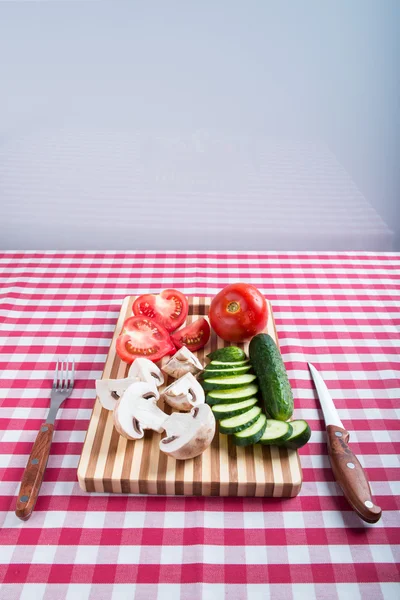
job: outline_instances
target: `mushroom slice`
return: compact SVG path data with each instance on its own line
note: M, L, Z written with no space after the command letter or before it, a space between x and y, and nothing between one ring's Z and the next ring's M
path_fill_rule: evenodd
M195 375L204 370L202 365L196 356L187 348L184 346L177 351L163 368L163 371L167 374L175 378L181 377L189 372Z
M124 393L129 386L135 382L135 379L125 378L123 379L103 379L95 381L97 395L101 404L105 409L110 410L114 409L118 400Z
M119 434L129 439L139 439L143 437L145 429L151 429L160 433L164 430L164 422L167 416L157 405L158 394L151 385L145 382L136 382L131 384L117 402L114 411L114 425Z
M144 358L136 358L132 364L129 369L128 378L137 381L146 382L152 385L155 389L160 386L164 383L164 377L160 369L153 362L148 359Z
M159 395L157 388L164 383L164 377L161 371L154 363L147 359L143 358L137 358L131 366L128 373L128 377L120 379L106 379L96 380L96 389L97 395L102 406L108 410L113 410L118 400L128 388L131 385L136 382L145 382L152 386L158 399Z
M211 409L207 404L203 404L192 409L190 413L174 413L165 419L164 426L167 436L161 440L159 446L161 451L175 458L184 460L196 457L204 451L212 442L215 432L215 419Z
M161 398L170 406L178 410L187 411L191 410L194 407L205 403L205 396L204 391L201 385L191 373L187 373L182 377L175 381L162 392Z

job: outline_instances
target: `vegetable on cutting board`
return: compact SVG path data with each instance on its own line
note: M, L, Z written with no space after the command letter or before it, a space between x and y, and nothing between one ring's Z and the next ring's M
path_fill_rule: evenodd
M243 283L237 283L228 285L219 292L213 299L210 306L209 316L211 325L219 337L226 341L235 342L242 342L250 338L256 334L264 330L267 323L268 315L267 303L263 294L255 287L251 285Z
M193 375L192 373L187 373L177 380L165 388L160 397L171 407L181 411L189 411L194 407L205 403L205 396L203 388Z
M177 379L189 372L196 375L203 371L203 366L195 355L187 348L184 346L178 350L162 368L163 372L172 377Z
M309 440L311 436L311 430L308 424L305 420L295 420L290 422L292 429L291 435L286 439L281 441L276 445L282 445L287 448L296 450L300 448L306 444Z
M133 383L140 382L146 382L155 390L164 383L164 378L162 373L158 367L151 361L145 358L137 358L134 363L130 366L127 378L117 379L100 379L95 382L97 396L103 408L107 410L114 410L118 400Z
M232 368L230 367L226 369L220 368L222 369L209 369L207 366L205 369L203 375L204 378L222 377L231 377L240 375L248 373L251 369L251 365L249 363L248 365L244 365L236 368Z
M164 377L160 369L151 361L146 358L137 358L132 364L129 369L128 373L128 377L135 381L146 382L155 388L159 387L164 384Z
M236 369L239 367L251 365L249 359L235 362L223 362L216 360L212 361L205 367L207 371L216 371L228 369Z
M234 443L241 446L249 446L257 443L294 449L298 449L309 440L311 433L309 426L305 421L286 422L293 410L293 397L281 356L278 349L270 336L259 334L249 343L252 349L249 361L240 349L232 346L220 349L208 355L211 360L202 373L203 385L207 391L206 402L211 406L213 414L219 422L219 432L233 436ZM256 397L260 380L263 386L263 410L273 402L271 409L264 415ZM261 377L255 378L250 370L252 366ZM267 418L272 412L279 415L280 419ZM274 394L269 399L270 384L273 388ZM224 350L233 350L233 353L224 354ZM286 395L280 400L278 393Z
M113 411L113 420L115 429L121 436L131 440L138 440L144 438L144 430L151 429L159 433L166 430L167 435L160 443L160 450L177 459L188 459L199 455L210 445L215 433L215 418L209 406L205 405L204 389L189 371L164 390L162 396L166 402L175 409L190 411L190 413L174 413L169 416L156 405L160 397L158 388L164 381L163 375L156 365L145 359L137 359L130 368L128 377L123 380L99 380L106 385L98 387L103 395L102 402L108 409Z
M247 374L240 375L228 377L227 376L221 377L217 377L213 376L204 378L203 382L203 386L206 391L219 390L229 390L246 386L254 382L256 375L247 373Z
M220 420L219 424L221 433L232 434L243 430L250 427L258 418L261 414L262 411L260 406L255 406L241 414L225 418Z
M203 317L194 321L187 326L174 332L171 336L172 341L178 349L184 346L193 352L203 348L207 343L210 337L211 330L208 321Z
M213 405L212 408L213 413L217 420L235 416L247 411L257 404L258 399L253 397L248 399L237 402Z
M168 416L157 406L157 401L159 397L158 391L155 391L153 387L146 382L134 382L124 393L118 400L113 412L114 426L120 435L128 439L139 439L143 438L145 429L152 429L161 433L164 429L164 423Z
M211 361L218 361L218 363L229 363L231 362L236 363L247 359L246 355L243 349L235 346L229 346L220 348L208 354L207 357Z
M262 436L259 441L261 444L268 445L276 445L285 442L291 436L293 429L291 423L272 419L267 419L267 425L265 430Z
M258 442L262 436L265 430L267 422L266 416L262 413L254 423L249 427L233 435L233 440L236 445L243 446L247 446L252 445Z
M286 421L292 416L294 406L292 390L288 378L282 357L273 339L268 334L262 333L253 337L249 345L249 355L251 363L257 376L257 379L264 405L265 412L274 419Z
M215 390L208 392L206 398L206 402L211 406L217 404L233 403L239 401L248 399L256 396L258 392L258 388L256 384L252 384L234 389L222 390Z
M217 334L227 341L243 341L254 335L250 342L248 359L243 349L236 346L226 346L208 354L209 364L204 367L192 352L202 348L210 338L210 326L207 319L201 318L180 329L188 313L188 299L178 290L168 289L157 295L149 294L138 297L133 306L135 316L126 320L116 343L117 354L131 366L126 379L96 383L103 405L114 412L114 423L118 432L129 439L141 439L148 428L158 432L167 431L167 435L160 443L160 450L178 459L190 458L199 455L211 443L215 430L215 419L218 419L220 432L233 436L234 443L242 447L258 443L296 449L308 442L312 431L305 420L287 422L293 412L293 395L282 358L276 344L268 334L257 333L266 326L268 315L266 300L257 289L246 284L235 284L226 287L214 299L210 308L210 320ZM176 346L177 351L163 368L164 372L177 379L162 392L162 399L174 409L191 412L166 415L157 405L159 394L158 388L164 381L163 374L154 363L174 351ZM262 397L262 408L257 397L259 390ZM201 376L202 386L194 375Z
M204 404L195 407L188 413L173 413L165 420L164 425L167 436L161 440L159 446L161 451L175 458L184 460L196 457L209 447L214 437L215 431L215 419L209 406Z
M119 357L124 361L129 364L139 357L146 358L154 362L156 362L166 355L174 353L176 349L172 343L168 332L163 326L149 318L140 316L135 316L127 319L122 326L122 330L116 341L116 351Z
M159 294L147 294L139 296L135 301L132 308L134 315L150 318L164 327L169 332L174 331L182 325L186 319L188 312L188 301L185 295L181 292L175 289L165 289Z

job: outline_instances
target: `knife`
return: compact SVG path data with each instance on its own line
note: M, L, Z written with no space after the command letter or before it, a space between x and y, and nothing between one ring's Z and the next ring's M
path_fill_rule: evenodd
M327 387L322 377L318 371L312 364L308 363L321 405L326 426L328 451L331 465L336 481L340 486L345 497L355 512L365 521L369 523L375 523L381 518L382 512L381 508L374 503L366 473L355 455L348 446L349 432L344 428Z

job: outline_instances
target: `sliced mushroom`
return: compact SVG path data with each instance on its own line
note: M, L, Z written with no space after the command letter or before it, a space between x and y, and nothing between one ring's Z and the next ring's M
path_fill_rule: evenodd
M103 407L108 410L113 410L115 407L118 399L122 396L129 386L135 383L135 379L126 378L122 379L106 379L96 380L96 392L100 402Z
M162 392L161 398L170 406L178 410L187 411L191 410L194 406L198 406L205 403L205 396L204 391L201 385L191 373L187 373L182 377L175 381Z
M204 370L202 365L196 356L187 348L184 346L177 351L163 368L163 371L167 374L175 378L181 377L189 372L195 375Z
M137 358L132 364L129 369L128 378L132 379L136 381L146 382L156 387L161 386L164 382L164 377L160 369L153 362L148 359L144 358Z
M139 439L143 437L145 429L151 429L160 433L165 429L163 425L168 416L157 406L158 393L151 385L146 382L134 382L129 387L117 402L114 411L114 425L119 434L129 439Z
M167 436L160 441L160 450L177 459L188 459L196 457L203 452L212 442L215 432L215 419L211 409L206 403L192 409L190 413L174 413L165 419L164 426Z
M114 409L118 399L122 396L129 386L136 382L145 382L152 386L156 394L158 400L159 395L156 389L164 383L164 376L158 367L152 362L145 358L139 358L134 361L129 370L128 377L120 379L106 379L96 380L96 389L97 395L102 406L108 410Z

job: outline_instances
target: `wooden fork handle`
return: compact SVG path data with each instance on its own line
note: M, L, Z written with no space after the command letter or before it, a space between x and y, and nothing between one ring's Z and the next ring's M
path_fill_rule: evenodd
M54 425L50 423L43 423L36 438L27 464L22 479L16 505L16 516L25 521L29 519L34 509L42 482L48 459L53 436Z

